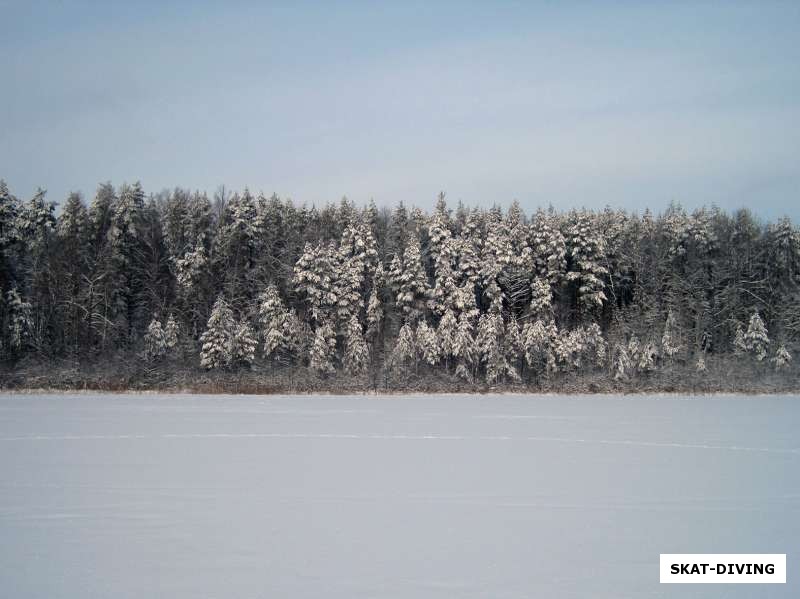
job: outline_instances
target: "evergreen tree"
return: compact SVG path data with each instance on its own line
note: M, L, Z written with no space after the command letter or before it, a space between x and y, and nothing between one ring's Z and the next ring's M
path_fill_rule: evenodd
M315 329L313 341L310 352L310 368L321 375L326 375L335 372L334 362L336 343L335 335L332 327L328 324L322 324Z
M154 317L151 321L144 336L145 348L144 356L147 361L151 362L156 361L164 357L168 349L166 335L160 321Z
M356 376L364 373L369 365L369 353L367 345L363 335L361 326L356 315L352 315L347 327L345 341L345 349L343 359L343 366L346 372L352 375Z
M200 338L201 346L201 366L207 369L221 369L230 365L233 360L232 345L232 338L235 333L236 325L232 312L226 301L220 296L215 303L208 321L206 330Z
M744 335L745 344L748 351L760 362L766 358L768 347L770 343L766 326L757 312L754 312L750 319L747 331Z
M425 320L420 320L417 325L416 334L417 347L422 360L430 366L434 366L439 362L440 350L436 335L434 330L430 328Z
M472 326L469 315L464 311L459 315L458 324L454 340L452 352L457 361L456 372L456 376L465 380L471 381L474 376L474 370L477 359L477 353L475 347L475 341L472 334Z
M401 367L411 365L416 365L417 350L417 346L413 330L407 321L400 329L392 356L393 363Z

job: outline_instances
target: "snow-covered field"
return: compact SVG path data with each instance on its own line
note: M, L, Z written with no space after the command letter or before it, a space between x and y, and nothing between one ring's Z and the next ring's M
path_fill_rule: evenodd
M800 397L538 397L534 396L278 397L115 395L1 395L0 400L0 596L12 598L344 598L717 597L798 597L800 588ZM787 585L659 585L659 553L787 553Z

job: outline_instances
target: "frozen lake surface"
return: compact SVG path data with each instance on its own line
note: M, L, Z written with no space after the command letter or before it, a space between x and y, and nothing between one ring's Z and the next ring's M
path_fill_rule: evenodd
M113 395L0 395L0 596L12 598L364 598L757 597L799 597L800 588L800 397L579 397L487 396L293 397ZM787 585L659 585L659 553L787 553Z

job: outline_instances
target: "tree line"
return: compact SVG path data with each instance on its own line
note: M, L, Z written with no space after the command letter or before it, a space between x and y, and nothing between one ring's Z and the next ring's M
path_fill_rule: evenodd
M431 214L401 203L394 207L357 206L346 198L319 208L265 195L219 189L214 195L182 189L146 195L140 184L101 184L87 207L79 193L71 193L58 213L42 189L23 202L0 180L0 356L8 370L27 360L51 361L66 358L94 364L118 355L144 363L226 372L255 369L267 376L283 369L307 369L316 376L378 377L389 371L415 375L437 373L455 380L529 384L590 371L618 380L631 380L678 367L704 373L710 358L730 357L772 371L789 367L800 330L800 230L787 218L764 224L744 208L731 214L712 206L689 213L675 203L662 213L541 209L526 215L516 201L506 210L449 206L441 193Z

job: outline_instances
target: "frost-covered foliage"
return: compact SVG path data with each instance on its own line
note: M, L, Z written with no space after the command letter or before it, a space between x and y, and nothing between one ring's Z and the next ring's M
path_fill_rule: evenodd
M212 195L180 189L147 196L139 183L99 186L87 209L79 193L70 194L59 214L42 190L22 202L0 181L0 357L11 366L29 354L45 362L65 357L98 363L115 356L170 357L170 368L200 363L207 369L234 369L254 364L258 373L298 380L292 370L309 368L326 375L338 371L386 382L392 366L411 367L415 376L496 384L516 381L548 387L603 371L630 384L649 376L649 386L676 371L693 377L699 354L716 369L734 354L747 355L756 363L770 362L788 380L797 370L771 338L779 339L788 356L800 343L800 231L788 218L764 225L745 210L729 215L717 209L687 212L675 204L663 214L629 214L619 210L557 212L551 208L526 215L519 205L450 209L441 193L431 214L402 204L390 211L372 203L362 208L345 198L333 205L307 206L273 196L220 189ZM766 371L747 367L733 373L760 377Z
M327 323L320 326L315 330L313 340L310 351L310 364L311 369L322 375L333 373L335 369L334 363L336 346L336 338L333 329L330 324Z
M554 323L540 320L525 324L522 334L522 338L526 363L535 372L540 375L548 375L554 373L557 369L556 358L554 347L558 338L558 332Z
M160 320L153 318L150 323L144 338L145 346L144 356L147 361L156 361L164 357L168 349L165 331L162 327Z
M423 267L419 242L416 237L409 241L400 259L396 255L391 263L389 275L392 284L396 292L396 305L401 314L413 320L422 315L426 308L429 294L427 278Z
M228 303L220 296L215 303L208 321L206 329L200 339L202 348L200 353L201 365L207 369L219 369L227 367L232 363L233 357L231 343L235 331L236 323Z
M369 365L369 350L363 334L361 326L356 316L352 315L348 323L345 340L345 347L343 359L343 366L346 372L352 375L359 375L365 373Z
M583 211L571 213L566 235L566 244L568 249L569 265L566 277L568 281L574 282L577 287L578 304L584 311L591 311L600 308L607 299L604 280L608 273L607 268L602 264L605 251L605 241L597 227L593 226L590 215Z
M234 330L230 344L231 365L238 366L249 366L254 362L257 343L255 335L249 323L243 320L235 324Z
M23 299L15 287L8 291L6 301L9 318L8 333L8 338L11 348L16 351L22 349L24 344L30 337L33 329L32 310L31 304Z
M458 323L453 310L447 309L439 322L436 332L436 339L439 350L443 359L447 362L452 358L456 356L456 339Z
M276 357L281 350L286 347L289 341L288 335L290 332L287 328L286 324L288 313L275 285L269 285L259 297L258 317L260 328L260 335L263 340L263 353L265 357Z
M457 360L456 371L456 376L465 380L472 380L474 367L477 359L477 353L473 336L473 329L468 312L462 312L458 319L458 323L453 343L453 356Z
M776 370L780 370L786 367L791 361L792 357L788 350L786 349L785 345L781 344L776 351L774 357L773 355L772 361Z
M417 348L421 358L424 362L431 366L435 366L439 360L440 354L439 344L436 335L435 330L428 326L426 321L422 320L417 323L416 338Z
M413 330L407 321L400 329L394 349L392 360L394 364L401 367L416 364L417 352L417 346Z
M624 344L619 344L616 348L613 364L613 376L615 380L624 380L628 379L632 368L631 357L628 350L628 346Z
M770 342L767 329L758 312L754 312L750 319L746 333L744 335L744 340L747 351L753 355L757 361L761 362L766 358L768 349Z
M734 351L735 355L743 355L748 352L748 348L747 343L745 337L744 330L740 323L737 323L733 344Z
M499 313L494 311L483 315L479 319L475 342L478 348L478 354L481 362L484 366L486 381L491 384L496 383L507 377L513 380L519 379L519 375L516 369L507 359L508 354L504 351L503 340L505 327Z
M367 337L374 340L380 332L384 317L384 312L381 300L379 294L379 290L382 286L383 282L383 268L381 264L378 264L376 271L373 277L372 284L366 311Z

